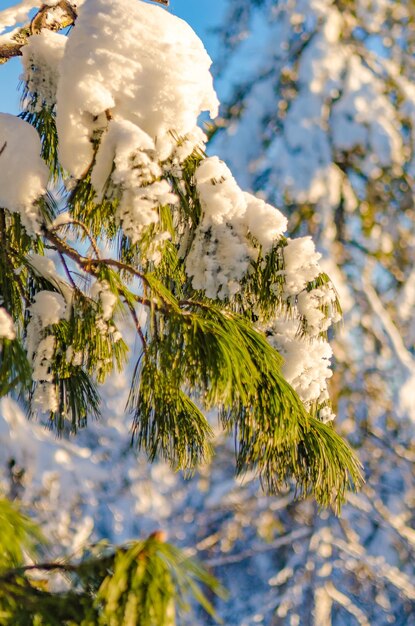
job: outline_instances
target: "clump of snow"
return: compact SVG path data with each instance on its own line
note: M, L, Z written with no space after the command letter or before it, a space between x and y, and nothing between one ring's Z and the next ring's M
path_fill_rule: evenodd
M42 329L54 324L59 323L60 320L64 318L66 310L66 303L62 295L56 292L48 291L42 291L35 295L34 302L30 308L32 317L35 316L38 318L40 327Z
M48 180L48 170L41 157L41 145L39 135L31 125L17 117L10 114L0 113L0 207L20 214L22 222L29 234L38 233L41 219L36 202L46 191L46 187Z
M159 221L158 207L165 205L177 203L177 198L172 192L169 183L165 180L156 181L146 186L133 190L125 190L122 195L122 198L117 211L118 216L122 224L124 233L129 236L133 243L138 241L143 230L146 226Z
M27 84L28 97L27 108L31 111L40 111L43 106L52 107L56 101L56 94L59 76L59 65L62 60L67 40L66 36L48 30L44 30L39 34L32 35L29 39L27 45L22 48L23 73L21 79Z
M0 307L0 339L5 339L12 340L16 338L16 334L12 317L9 314L3 307Z
M204 289L207 296L211 298L218 297L224 299L233 295L240 290L240 281L249 268L251 250L241 223L246 210L247 203L243 193L240 189L227 166L215 156L202 161L195 175L202 211L201 221L196 231L192 246L186 259L186 271L192 278L192 284L195 289Z
M95 140L108 128L108 118L127 121L137 126L154 140L160 161L169 157L177 142L171 133L181 137L193 131L200 113L207 110L213 115L217 115L218 103L209 70L211 61L200 40L186 23L161 8L142 2L132 3L128 0L89 0L81 7L75 26L69 35L61 69L63 78L59 83L57 98L57 123L60 145L60 158L65 169L76 178L80 178L93 161Z
M151 182L162 174L162 170L156 159L156 149L154 139L138 126L130 121L121 119L110 121L107 129L100 143L92 173L91 180L100 200L104 195L106 186L110 177L113 183L129 188L135 188Z
M145 227L158 222L158 207L167 204L175 204L178 200L171 190L170 184L165 180L157 180L162 174L162 170L158 161L156 146L154 140L138 126L127 120L112 120L100 144L92 174L92 183L97 192L98 198L119 196L119 203L117 209L117 214L125 233L134 243L138 241Z
M106 321L110 320L113 316L115 306L117 301L117 297L110 289L110 287L107 281L96 281L92 287L91 291L91 295L94 297L98 296L102 309L102 319Z
M53 382L53 374L51 370L51 365L55 349L55 338L52 334L41 340L36 349L36 352L33 361L33 371L32 378L34 381Z
M321 254L316 252L314 244L310 236L287 240L287 245L283 250L284 258L285 291L288 295L293 295L302 291L306 286L308 282L313 280L318 276L321 271L318 262L321 258Z
M61 294L50 291L40 291L35 297L30 309L31 318L28 325L27 334L27 351L29 360L33 361L38 347L43 337L48 326L58 323L65 315L67 308L66 303Z
M27 259L30 264L37 274L51 281L59 281L59 275L56 266L54 262L50 257L46 257L40 254L33 252L31 252Z
M336 292L331 282L326 279L317 281L313 287L313 282L320 277L322 272L319 262L321 254L316 251L311 237L288 239L283 249L284 268L280 273L284 278L281 295L285 307L282 312L266 330L270 343L284 356L283 375L293 387L308 408L317 406L319 419L326 422L335 418L327 402L329 398L327 382L332 375L330 364L332 350L326 338L326 332L331 325L342 319L338 309ZM281 286L276 284L275 288L279 293Z
M98 333L104 337L111 335L112 341L117 342L122 339L122 334L110 321L114 316L115 309L118 299L116 294L112 292L109 283L105 280L96 280L93 284L90 291L90 296L98 303L98 310L95 319L95 326ZM81 364L83 356L82 353L74 353L71 346L67 351L67 360L75 364ZM105 363L101 362L97 369L97 374L100 367Z
M317 336L321 333L325 332L333 323L340 321L341 317L335 306L337 299L337 295L330 283L319 288L313 289L309 291L302 291L297 298L297 308L300 315L306 322L307 334L310 336Z
M179 139L178 143L174 148L171 158L172 163L183 163L187 157L189 157L195 148L204 149L208 139L206 135L200 127L196 126L194 129Z
M66 351L65 357L67 362L72 364L74 366L78 366L82 365L83 359L83 354L80 350L75 352L72 346L69 346Z
M30 308L31 317L27 329L27 350L28 358L32 365L32 379L36 384L33 396L33 405L43 411L56 412L60 403L52 369L56 340L49 330L50 326L56 324L66 316L67 305L63 297L60 293L49 291L41 291L34 296L34 301Z
M331 365L332 350L328 342L323 338L311 340L300 335L298 331L298 320L288 319L277 319L267 332L269 342L281 353L284 358L282 373L298 394L306 406L310 407L316 403L322 406L329 398L327 387L327 380L332 376ZM327 405L320 410L319 417L324 421L330 421L335 417Z
M201 220L189 253L186 259L186 271L192 278L192 284L195 289L204 289L208 297L225 299L234 295L241 289L241 281L248 271L251 260L258 257L259 250L255 248L250 238L254 237L263 248L264 253L268 252L272 246L281 236L287 224L285 217L275 208L241 190L228 167L216 157L203 159L195 174L196 184L202 210Z
M204 218L211 224L221 225L228 221L240 218L246 213L246 201L242 192L235 180L226 164L215 156L203 160L196 171L195 176L198 192L204 213Z
M264 253L268 252L272 246L281 236L286 231L288 220L284 215L274 207L263 200L245 191L244 195L247 203L245 220L249 231L257 240L262 247Z

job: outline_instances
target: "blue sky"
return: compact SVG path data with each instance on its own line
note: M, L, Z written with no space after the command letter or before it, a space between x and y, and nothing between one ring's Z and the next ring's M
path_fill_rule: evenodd
M220 19L223 11L224 0L170 0L171 5L169 9L172 13L186 20L195 30L204 42L209 54L213 55L215 40L210 31L216 24L220 23ZM18 111L19 105L19 95L17 91L18 79L21 69L20 62L17 58L0 67L0 111L13 113ZM2 8L17 4L17 0L4 0L1 2Z

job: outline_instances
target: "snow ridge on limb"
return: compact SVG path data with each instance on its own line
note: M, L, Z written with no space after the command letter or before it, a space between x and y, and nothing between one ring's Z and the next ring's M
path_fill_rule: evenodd
M27 300L23 317L14 292L8 307L25 335L29 361L34 368L29 395L33 412L47 413L58 429L83 427L89 415L98 413L97 384L115 369L124 368L127 349L120 320L128 317L142 349L132 382L129 405L134 417L134 439L152 460L160 455L176 468L190 470L210 455L211 428L202 410L217 409L225 431L236 433L237 472L253 469L271 492L295 478L300 495L312 492L321 504L339 506L347 489L360 481L359 465L352 452L327 423L332 419L326 384L330 373L327 328L338 319L338 306L333 287L318 265L319 256L310 240L285 238L286 219L276 208L241 190L223 161L204 155L205 136L196 123L204 110L216 116L218 105L210 71L211 60L197 36L186 23L154 5L126 0L85 0L64 45L62 35L36 34L25 55L25 117L39 130L43 156L50 166L51 178L64 177L65 218L57 217L56 205L44 194L37 232L21 231L17 205L7 204L4 215L9 233L18 233L20 246L32 249L32 254L15 255L14 248L8 248L5 264L10 275L22 264L22 285ZM301 335L319 366L296 367L292 388L283 371L300 352L285 350L285 365L275 344L274 324L289 324L293 342ZM43 241L54 252L65 280L58 278L52 268L40 269L37 256L43 252ZM5 189L14 188L12 175Z

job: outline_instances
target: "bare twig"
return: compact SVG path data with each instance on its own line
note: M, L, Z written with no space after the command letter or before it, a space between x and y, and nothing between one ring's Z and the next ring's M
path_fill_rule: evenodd
M126 272L138 278L151 289L151 287L145 274L128 264L118 260L109 258L101 259L93 259L82 255L74 248L56 234L53 229L51 230L44 227L43 234L47 240L51 243L53 248L59 253L68 257L74 261L85 273L95 277L99 276L99 266L113 267ZM163 306L160 306L152 299L132 294L136 301L145 306L152 307L167 312L171 307L170 303L163 300L162 296L159 297L163 302ZM183 310L182 314L187 314Z
M76 285L68 267L66 260L63 254L59 251L58 253L60 258L66 274L70 283L75 291L78 291L77 285Z
M90 242L97 259L100 259L100 255L97 243L94 237L90 233L84 223L78 220L71 220L70 221L51 228L51 231L56 231L61 228L66 226L73 225L79 226L84 232L86 236Z
M133 318L135 327L142 343L143 349L145 354L147 351L147 342L143 332L136 312L132 304L125 299L125 302L130 311L132 318Z

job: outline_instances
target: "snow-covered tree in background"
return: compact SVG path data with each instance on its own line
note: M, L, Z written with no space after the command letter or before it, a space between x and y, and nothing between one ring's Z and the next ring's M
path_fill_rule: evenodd
M331 375L328 329L341 318L337 297L309 235L292 239L284 235L288 221L279 210L240 188L226 165L215 156L205 156L206 138L196 123L201 112L217 115L218 101L213 89L209 56L190 27L161 8L139 1L122 0L24 1L0 13L0 58L23 57L23 111L20 117L0 112L0 287L1 395L21 398L31 416L57 430L65 443L57 444L37 424L21 422L18 407L10 398L2 403L2 448L11 497L23 497L41 522L47 516L45 497L53 499L59 521L47 523L55 542L61 533L72 550L80 548L93 531L86 509L98 510L100 495L90 496L96 483L121 496L115 485L131 478L123 473L132 467L118 437L111 441L109 428L125 431L128 417L93 428L98 445L82 448L67 439L100 413L101 386L112 373L114 387L127 367L129 345L133 368L127 388L133 443L152 460L165 459L174 469L188 470L210 460L213 434L205 412L217 412L223 432L234 436L237 474L253 473L271 494L293 482L301 496L312 494L320 505L340 506L346 490L360 481L359 465L348 445L335 433L327 383ZM156 536L134 546L60 568L75 579L77 586L63 596L68 611L76 595L80 614L69 613L67 623L173 624L171 601L184 585L205 608L211 606L195 587L194 580L210 581L193 564L182 571L181 557ZM43 597L36 623L64 623L64 612L52 618L56 596L41 592L28 578L17 546L3 566L2 613L9 623L24 623ZM2 517L5 527L16 514L3 503ZM68 476L86 483L66 490ZM112 538L111 534L96 528L95 538ZM124 509L122 519L127 525L135 514ZM19 24L35 8L29 25ZM67 467L54 476L56 463ZM39 569L61 570L53 563Z
M264 610L259 610L258 622L268 624L414 624L415 577L414 566L415 534L413 529L415 384L414 323L415 287L415 180L415 69L413 55L415 40L415 3L386 0L256 0L228 0L228 15L222 29L224 60L221 67L229 101L212 129L212 147L231 167L239 182L246 188L263 193L265 199L278 205L289 217L289 233L299 235L312 234L324 256L322 263L337 288L344 313L344 325L333 341L336 363L331 389L342 430L354 442L364 463L367 484L360 495L351 495L340 520L317 512L313 504L299 503L270 518L271 539L281 532L279 523L308 538L275 553L275 574L268 582L270 563L264 569Z

